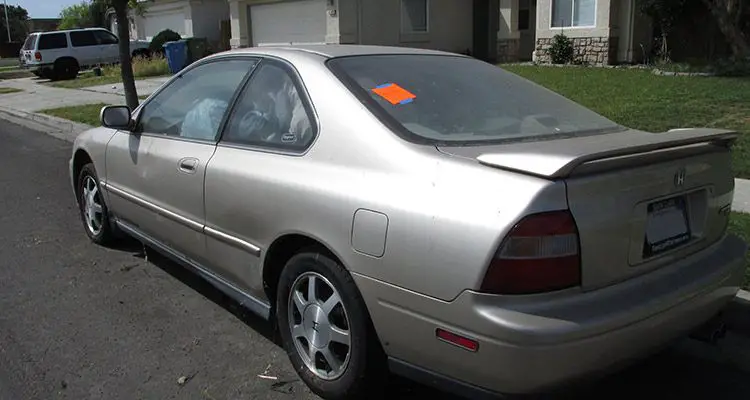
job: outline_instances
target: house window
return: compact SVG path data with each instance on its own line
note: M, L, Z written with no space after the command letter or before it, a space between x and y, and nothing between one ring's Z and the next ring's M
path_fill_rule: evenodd
M553 0L551 27L576 27L595 26L596 0Z
M401 31L404 33L424 33L428 32L428 12L429 0L401 0Z

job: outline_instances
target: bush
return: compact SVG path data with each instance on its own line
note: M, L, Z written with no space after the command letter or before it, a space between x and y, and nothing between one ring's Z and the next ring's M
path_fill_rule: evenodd
M736 60L726 59L720 60L714 63L712 69L715 74L721 76L737 77L744 76L750 76L750 58L748 59L734 59Z
M150 58L144 57L137 57L133 58L132 63L133 72L135 78L141 78L167 75L170 73L167 62L165 57L160 55L156 55ZM103 68L103 76L120 76L120 65L115 65Z
M552 63L557 64L565 64L573 62L574 50L573 41L563 34L558 34L553 37L552 44L549 51Z
M167 29L160 32L155 36L153 38L148 48L154 53L163 53L163 45L168 42L173 41L177 41L181 39L181 37L178 33L173 31L169 29Z

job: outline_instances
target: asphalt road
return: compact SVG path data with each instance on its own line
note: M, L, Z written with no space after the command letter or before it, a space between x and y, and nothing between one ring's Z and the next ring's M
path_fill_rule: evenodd
M91 245L82 230L66 175L70 144L0 120L0 353L0 400L53 399L314 399L292 370L283 350L272 342L268 324L253 317L223 295L174 264L148 250L145 256L140 245L130 242L114 250ZM684 341L629 369L554 398L697 398L746 398L750 390L750 357L740 358L738 348L748 349L743 339L732 339L729 347L713 347L693 341ZM452 397L403 380L393 380L388 400L417 398L448 399ZM259 374L278 377L274 380L258 378ZM177 383L181 376L188 378L184 384Z

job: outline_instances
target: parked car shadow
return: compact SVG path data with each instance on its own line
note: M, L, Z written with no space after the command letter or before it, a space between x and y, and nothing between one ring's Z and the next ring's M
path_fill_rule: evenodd
M631 400L635 398L695 398L732 399L745 398L750 391L750 369L743 369L750 365L750 359L744 367L699 357L684 351L678 343L654 355L618 372L547 395L524 396L523 399L557 400L568 399L585 400L616 399ZM142 258L146 255L149 262L169 274L230 313L236 318L280 347L278 336L271 323L257 316L192 272L151 249L144 254L144 247L136 240L124 240L116 248ZM400 377L392 376L384 396L389 400L404 400L422 397L434 400L458 400L462 398L417 383ZM720 350L711 350L708 344L690 341L692 346L703 346L708 352Z

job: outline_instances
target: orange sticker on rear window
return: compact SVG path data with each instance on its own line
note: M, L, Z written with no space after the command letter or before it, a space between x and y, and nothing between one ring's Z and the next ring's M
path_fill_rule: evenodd
M388 83L386 84L380 85L372 89L372 91L394 105L401 104L406 104L411 102L417 97L414 94L394 83Z

